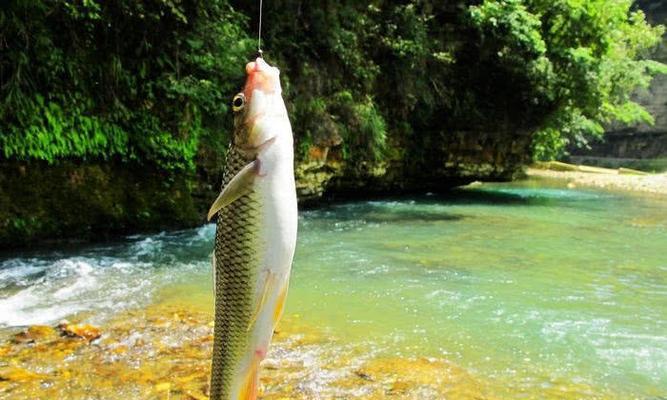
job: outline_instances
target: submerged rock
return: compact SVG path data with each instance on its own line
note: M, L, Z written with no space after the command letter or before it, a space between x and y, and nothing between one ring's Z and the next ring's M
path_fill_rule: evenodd
M21 332L20 332L14 336L13 341L16 343L31 343L51 340L57 338L57 333L55 329L49 326L41 325L34 325Z
M43 375L33 372L23 368L15 367L0 368L0 381L23 382L42 378Z
M101 337L101 330L94 326L87 324L70 324L65 322L58 325L58 328L64 336L82 338L89 342L90 342Z

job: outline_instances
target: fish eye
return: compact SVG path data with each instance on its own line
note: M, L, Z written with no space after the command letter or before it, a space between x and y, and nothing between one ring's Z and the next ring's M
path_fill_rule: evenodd
M242 110L245 104L245 97L243 93L238 93L233 99L232 104L232 108L234 112L236 112Z

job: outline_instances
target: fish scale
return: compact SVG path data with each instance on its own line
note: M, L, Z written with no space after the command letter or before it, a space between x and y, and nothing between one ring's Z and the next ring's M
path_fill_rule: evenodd
M238 373L236 369L246 351L249 344L249 337L247 333L253 306L257 267L259 254L258 231L261 212L257 195L254 191L241 197L231 206L220 211L218 215L214 255L215 259L215 318L212 369L215 374L211 380L210 399L228 399L232 390L231 384ZM250 160L233 145L228 151L225 172L223 176L223 188Z

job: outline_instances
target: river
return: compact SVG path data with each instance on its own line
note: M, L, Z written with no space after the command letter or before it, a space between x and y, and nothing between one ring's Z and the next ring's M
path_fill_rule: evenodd
M485 184L442 194L339 203L300 213L299 237L286 313L295 334L313 328L328 339L306 347L279 345L272 357L279 363L281 358L301 358L296 388L308 398L363 398L363 390L341 389L325 366L334 364L359 377L369 360L413 360L442 361L474 380L484 398L552 398L625 398L654 399L667 397L667 198L568 188L546 181L535 180L502 184ZM36 324L53 324L64 318L77 318L103 327L118 315L158 304L175 305L211 316L212 300L210 261L215 226L208 225L192 230L129 237L115 242L63 250L6 255L0 262L0 326L5 336L13 335L20 327ZM407 390L396 394L395 398L429 398ZM0 395L18 396L17 386L7 387ZM345 359L327 359L345 353Z

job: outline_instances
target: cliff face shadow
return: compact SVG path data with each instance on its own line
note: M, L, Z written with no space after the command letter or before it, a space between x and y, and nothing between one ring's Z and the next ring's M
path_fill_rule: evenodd
M530 205L555 198L545 193L541 194L537 192L529 194L523 193L515 193L510 190L467 188L454 188L438 192L412 192L395 195L389 193L379 194L372 193L365 195L357 193L354 197L326 197L319 203L315 205L306 205L302 208L306 210L319 210L358 203L407 202L413 202L426 205L435 204L464 204L505 205Z
M424 223L442 221L457 221L467 217L461 214L437 210L413 209L408 208L400 209L396 209L390 206L369 203L364 201L363 203L338 204L326 206L316 210L304 211L303 214L313 217L319 220L342 221L363 221L367 223Z
M496 187L470 188L466 187L437 193L372 196L362 199L333 200L316 208L301 212L321 220L344 221L360 220L369 223L423 223L443 221L459 221L466 218L475 218L469 213L462 212L460 207L471 206L526 207L560 205L569 202L597 199L597 195L557 188L551 189L523 187Z
M377 212L371 211L360 215L361 219L371 223L381 223L385 222L398 223L407 223L411 222L420 223L436 222L441 221L457 221L466 218L464 215L444 212L409 210L402 210L404 211L392 212Z
M468 204L510 206L551 206L555 205L567 207L574 205L578 207L585 203L597 202L602 199L607 199L614 196L600 191L581 189L572 189L561 187L541 187L529 186L495 187L490 185L482 188L462 188L454 190L448 195L442 195L441 201L449 201L453 204Z
M550 199L546 197L528 197L515 193L499 191L481 190L455 189L449 192L437 195L440 201L442 201L458 205L464 204L491 205L532 205L541 204Z

